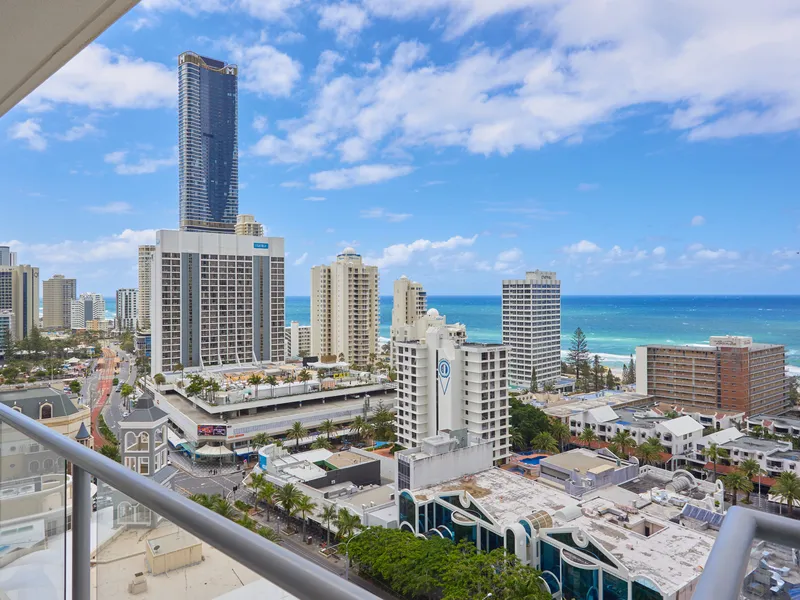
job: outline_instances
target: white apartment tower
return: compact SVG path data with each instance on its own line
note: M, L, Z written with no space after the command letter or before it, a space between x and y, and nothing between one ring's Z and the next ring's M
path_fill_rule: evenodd
M404 326L413 324L416 320L425 315L427 308L427 296L421 284L410 280L404 275L394 282L392 317L392 322L390 332L390 355L391 365L395 365L395 359L394 342L400 329Z
M290 357L294 358L310 355L311 341L311 326L301 326L298 321L292 321L289 327L285 327L286 358Z
M401 326L395 344L397 355L397 390L395 418L398 442L407 447L419 446L422 440L445 430L465 429L493 443L493 461L504 462L510 454L510 418L508 412L507 378L509 349L503 345L470 343L466 341L466 327L461 324L447 324L444 316L440 316L436 309L431 309L412 325Z
M529 388L534 367L539 388L551 382L555 384L560 376L561 298L561 283L554 272L536 271L526 273L525 279L513 280L503 280L502 307L502 343L510 348L509 380L512 385Z
M153 245L140 245L138 251L138 313L137 318L139 331L150 332L151 306L152 266L156 247Z
M71 302L71 318L70 316L71 329L87 329L87 321L105 321L105 299L101 294L95 293L82 293L78 299Z
M153 266L151 332L151 373L170 372L179 362L187 368L284 360L284 239L200 232L158 230Z
M252 215L241 214L237 216L235 228L235 235L247 235L260 237L264 237L264 229L263 225L255 221L255 217Z
M377 267L363 264L362 257L349 247L343 250L332 264L312 267L311 272L311 354L316 356L333 355L343 355L345 360L356 366L368 365L370 354L377 353L379 326L379 275Z
M71 278L65 278L64 275L56 274L51 279L43 281L43 329L58 329L71 328L71 305L76 298L77 291L76 280Z
M39 323L39 268L23 264L14 266L4 265L0 266L0 311L10 311L13 315L13 321L10 330L13 340L21 340L28 336Z
M138 313L138 290L134 288L123 288L116 291L116 325L118 330L134 331L136 328Z

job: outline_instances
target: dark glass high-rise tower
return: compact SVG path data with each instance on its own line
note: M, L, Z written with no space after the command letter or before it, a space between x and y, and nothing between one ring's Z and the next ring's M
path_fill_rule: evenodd
M180 229L187 231L234 233L238 209L238 69L236 65L227 65L221 61L201 56L191 51L179 55L179 161Z

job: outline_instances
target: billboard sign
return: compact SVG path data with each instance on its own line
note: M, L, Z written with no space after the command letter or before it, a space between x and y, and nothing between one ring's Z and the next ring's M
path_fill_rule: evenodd
M227 435L227 425L197 425L197 433L198 437L201 436L223 436L223 437Z

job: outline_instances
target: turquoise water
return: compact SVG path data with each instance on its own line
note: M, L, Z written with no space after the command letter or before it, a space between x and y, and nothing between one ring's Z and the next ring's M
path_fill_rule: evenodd
M562 346L566 348L575 327L581 327L587 336L591 352L599 354L606 364L619 366L626 361L637 345L652 343L704 343L712 335L728 334L749 336L760 342L784 344L787 348L787 363L800 370L800 296L564 296L562 300ZM501 300L499 296L429 296L428 305L446 315L449 322L461 322L466 325L469 340L479 342L501 342ZM296 320L305 325L310 321L310 297L291 296L286 298L286 323ZM392 297L381 297L381 337L388 337L391 319ZM105 298L109 318L114 317L115 298Z
M529 465L538 465L544 456L534 456L536 457L526 458L522 459L521 462L522 462Z

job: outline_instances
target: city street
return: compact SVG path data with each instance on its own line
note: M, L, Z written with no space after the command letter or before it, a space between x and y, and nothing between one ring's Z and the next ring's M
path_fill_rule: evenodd
M121 395L117 391L117 386L112 386L108 401L104 407L103 414L105 421L112 431L117 435L119 434L119 422L125 409ZM128 362L123 362L120 367L119 384L126 383L133 385L136 375L136 367ZM124 354L120 353L121 358L126 358Z

